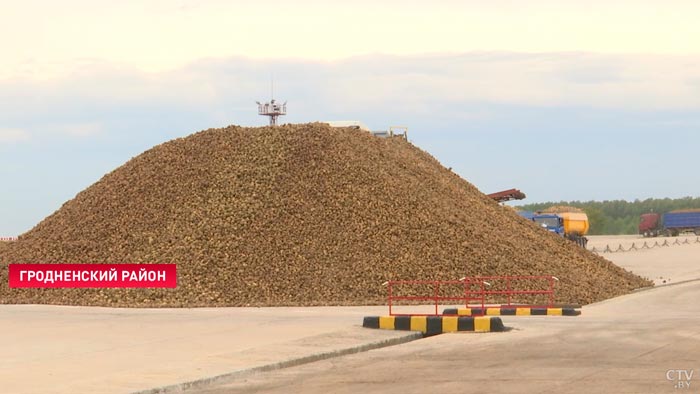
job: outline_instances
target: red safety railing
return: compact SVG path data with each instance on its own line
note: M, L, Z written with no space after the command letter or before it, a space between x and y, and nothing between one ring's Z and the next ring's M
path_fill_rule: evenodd
M474 284L469 277L462 280L446 281L390 281L386 283L388 288L388 298L389 314L392 316L423 316L440 315L439 310L440 305L444 305L446 301L453 301L452 304L456 301L462 301L467 308L471 301L480 301L482 308L483 308L485 300L484 284L481 282L479 291L472 291L470 287ZM394 305L394 301L407 301L418 305L420 301L432 301L430 305L434 305L434 313L394 313L393 309ZM393 294L396 286L411 286L432 287L432 294L419 296L412 295L406 296ZM455 286L455 285L463 288L459 296L455 295L441 295L440 291L447 286Z
M466 277L459 280L445 281L428 281L424 280L404 281L389 281L385 283L388 289L388 298L389 316L424 316L441 315L439 309L441 305L452 304L460 304L467 308L480 308L481 313L475 315L484 314L487 307L513 308L518 307L545 308L554 306L554 292L555 282L559 280L553 276L480 276L476 277ZM398 306L405 307L409 305L433 306L435 310L431 313L396 313L394 308ZM410 295L397 294L396 288L411 287ZM536 300L539 296L545 303L527 302L522 302L523 299ZM542 282L540 289L532 289L533 285ZM445 289L452 289L445 293ZM397 301L402 304L397 306Z
M553 276L481 276L472 278L472 280L483 281L486 285L484 293L486 298L496 299L501 301L499 306L504 307L520 307L545 308L554 306L555 294L555 283L559 279ZM519 289L517 286L518 282L524 282L522 281L535 282L539 281L543 283L541 289ZM531 303L513 302L514 296L517 300L523 298L517 296L526 296L529 298L536 298L536 296L542 296L546 299L546 303ZM504 283L498 283L498 287L494 281L499 281ZM501 288L501 290L494 290L494 288ZM500 299L498 296L504 296Z

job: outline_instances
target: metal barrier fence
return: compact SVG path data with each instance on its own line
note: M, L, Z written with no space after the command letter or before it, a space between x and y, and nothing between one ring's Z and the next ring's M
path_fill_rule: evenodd
M620 243L617 248L611 247L608 243L604 248L598 249L595 247L589 249L591 252L600 254L603 253L614 253L636 251L646 249L652 249L658 247L669 247L675 245L684 245L696 243L700 243L700 237L696 237L695 241L691 241L690 238L685 238L685 241L680 241L677 237L674 242L669 242L667 238L661 243L655 240L653 245L645 241L639 246L634 241L628 248L624 248L622 244Z
M459 280L445 281L434 280L430 281L389 281L384 284L388 286L388 304L390 316L441 316L439 309L441 305L449 304L453 305L458 304L462 305L466 308L475 308L479 315L483 315L487 307L514 308L518 307L547 308L554 306L555 282L559 280L553 276L480 276L476 277L466 277ZM397 313L394 309L399 306L418 305L426 306L426 301L430 301L429 306L435 309L430 313Z

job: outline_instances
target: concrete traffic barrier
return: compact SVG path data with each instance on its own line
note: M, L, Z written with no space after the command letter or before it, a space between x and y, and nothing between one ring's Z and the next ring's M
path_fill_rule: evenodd
M398 330L420 331L427 335L433 335L443 333L463 331L482 332L500 332L506 330L500 317L488 316L370 316L363 319L363 327L368 328Z
M448 308L443 310L443 315L474 316L480 316L484 315L489 316L524 316L537 315L560 316L577 316L581 314L580 310L573 308L543 308L521 307L489 307L484 311L480 308Z

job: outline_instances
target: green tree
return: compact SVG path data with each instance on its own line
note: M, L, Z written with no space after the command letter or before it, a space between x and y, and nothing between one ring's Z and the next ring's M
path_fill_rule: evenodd
M588 206L583 208L587 215L589 219L590 224L590 228L589 233L592 235L596 235L605 234L605 230L607 225L607 219L601 209L594 206Z

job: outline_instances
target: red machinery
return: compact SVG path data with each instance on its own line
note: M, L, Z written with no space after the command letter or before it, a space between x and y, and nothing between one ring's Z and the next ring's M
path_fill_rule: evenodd
M526 195L518 189L511 189L502 191L486 195L500 203L512 200L521 200L527 197Z

